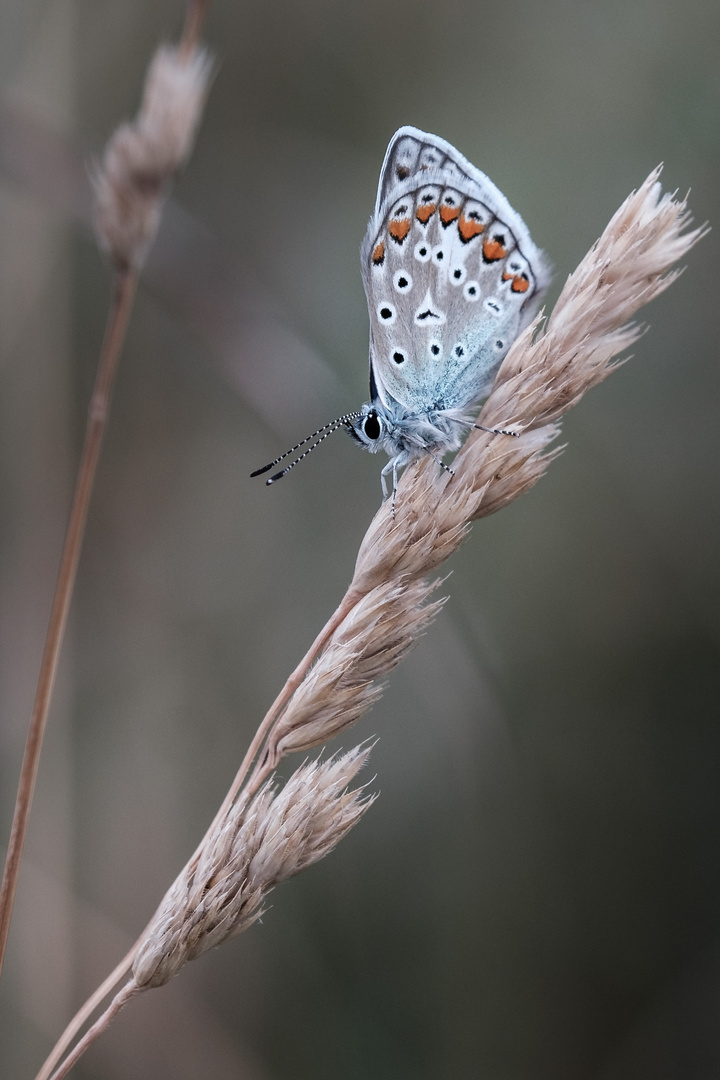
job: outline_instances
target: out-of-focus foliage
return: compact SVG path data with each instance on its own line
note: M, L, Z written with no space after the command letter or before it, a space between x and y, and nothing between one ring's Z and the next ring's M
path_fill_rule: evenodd
M119 377L41 771L0 999L0 1076L30 1077L69 1016L135 939L210 820L265 708L343 594L363 532L380 499L379 459L363 455L340 433L273 489L248 474L319 425L366 399L367 320L357 257L386 143L404 122L445 136L498 183L555 263L558 289L622 200L663 159L665 187L688 189L697 220L720 224L720 8L710 0L380 1L212 2L205 37L217 57L217 74L193 158L177 183L141 291ZM232 1080L521 1080L710 1078L720 1072L720 749L718 409L718 240L713 233L690 255L686 274L646 313L651 326L629 363L566 418L567 451L532 494L475 527L446 586L452 600L356 734L382 736L372 758L382 798L332 856L277 892L263 923L129 1007L76 1071L76 1076ZM182 3L5 0L0 16L0 810L5 840L111 279L89 233L86 162L137 105L145 67L157 42L178 36Z

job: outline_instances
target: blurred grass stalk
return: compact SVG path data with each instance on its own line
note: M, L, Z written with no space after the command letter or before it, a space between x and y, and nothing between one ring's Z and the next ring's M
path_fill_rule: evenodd
M95 222L99 245L109 254L115 269L114 289L89 410L84 444L57 579L22 765L0 896L0 969L1 973L48 711L74 586L97 465L108 418L113 385L144 258L156 235L168 182L190 152L208 89L210 66L208 54L197 44L208 0L191 0L181 43L177 48L161 46L150 64L139 113L133 124L123 124L116 130L95 173Z
M559 451L547 449L559 432L558 419L590 389L615 369L614 359L636 341L643 329L629 322L640 307L666 289L680 272L672 267L706 231L702 228L684 232L691 220L685 203L661 192L658 169L626 200L566 284L547 324L541 313L510 348L479 419L486 429L512 426L522 436L516 439L487 430L474 430L453 462L452 475L428 458L409 467L399 484L395 514L389 501L381 506L361 544L352 581L342 602L292 675L262 722L224 802L199 847L167 893L137 945L75 1018L36 1080L46 1080L85 1018L132 966L132 975L51 1078L60 1080L129 999L150 988L164 985L186 962L244 930L261 914L263 899L274 886L326 854L352 826L373 801L346 787L368 757L369 749L358 747L339 757L300 766L279 794L273 789L273 772L284 755L314 748L347 729L382 693L380 681L403 657L443 604L429 599L436 585L426 579L460 546L474 520L500 509L534 485Z

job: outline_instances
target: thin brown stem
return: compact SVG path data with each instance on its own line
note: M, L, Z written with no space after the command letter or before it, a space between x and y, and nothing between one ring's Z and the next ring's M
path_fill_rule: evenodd
M72 595L98 459L106 426L113 383L137 284L137 274L133 271L117 272L114 295L100 357L96 382L90 404L85 438L71 511L58 574L22 765L0 896L0 973L4 957L17 883L46 722Z
M62 1080L69 1072L90 1045L94 1042L131 998L142 991L132 980L120 990L106 1010L85 1034L62 1064L52 1075L51 1080Z
M133 961L141 935L123 959L78 1011L67 1026L34 1080L48 1080L53 1070L72 1041L75 1036L94 1011L109 994L124 975L129 971Z
M181 52L186 58L198 44L209 5L209 0L190 0L180 44Z
M282 690L262 720L231 786L206 835L210 834L225 814L239 793L252 764L292 695L300 685L331 636L360 598L357 592L349 590L341 603L286 682ZM267 755L263 755L258 761L247 785L242 794L244 799L252 797L277 762L273 759L270 765ZM204 838L192 858L197 857L204 843Z
M88 502L107 416L112 383L138 279L138 270L118 272L116 299L108 325L95 392L91 403L86 440L73 510L61 568L38 690L38 699L33 716L21 781L21 792L8 857L7 888L3 885L3 898L7 894L7 905L0 910L5 924L0 944L4 948L15 889L45 720L84 530ZM87 1019L131 966L137 949L138 941L114 971L76 1014L38 1075L44 1080ZM209 6L209 0L189 0L180 46L181 57L187 61L197 47ZM112 242L119 239L109 224L118 226L106 205L109 216L104 228L96 221L98 232L117 265L139 265L136 251L129 253ZM122 190L124 211L128 192ZM202 96L199 92L196 103L199 109ZM173 161L172 170L180 162ZM117 198L117 190L110 193Z

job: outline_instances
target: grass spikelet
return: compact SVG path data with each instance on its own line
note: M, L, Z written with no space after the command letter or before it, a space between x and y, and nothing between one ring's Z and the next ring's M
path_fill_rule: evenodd
M209 85L211 63L207 51L196 46L189 50L165 45L157 50L148 70L141 106L135 122L120 125L108 141L102 160L93 177L95 192L95 226L100 245L109 255L117 268L140 267L157 230L168 181L190 153Z
M248 804L236 803L208 836L196 864L189 864L167 893L138 950L133 967L133 978L138 987L156 987L165 984L185 963L244 930L261 915L264 898L277 885L324 857L346 834L370 806L374 797L362 797L363 788L347 791L347 787L369 757L370 747L357 747L344 755L300 766L279 793L270 782L265 784Z
M334 633L327 647L293 696L273 731L268 747L269 758L275 762L287 753L306 751L343 731L370 708L383 691L378 681L397 665L437 613L443 601L427 604L426 600L435 587L435 583L416 581L407 583L395 581L374 588L356 604Z
M515 422L523 428L540 426L559 419L587 390L603 380L614 368L613 359L633 345L643 330L629 322L640 308L663 292L681 272L673 267L708 230L705 226L684 232L691 220L686 201L661 192L658 167L623 203L596 242L567 281L543 332L540 316L524 331L508 352L479 421L488 428Z

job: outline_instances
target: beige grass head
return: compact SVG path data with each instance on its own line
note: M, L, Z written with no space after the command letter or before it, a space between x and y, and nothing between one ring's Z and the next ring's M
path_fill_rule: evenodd
M207 51L196 46L189 50L166 45L158 49L148 69L141 106L136 119L117 128L108 142L101 162L94 171L95 205L95 226L100 245L110 256L116 266L121 269L140 266L157 230L168 181L190 153L208 89L212 65Z
M190 863L175 881L153 919L136 954L132 970L136 986L146 988L163 985L187 962L247 928L262 915L264 900L274 887L321 859L344 837L373 802L373 796L363 797L363 789L346 790L368 758L370 747L357 747L346 754L299 767L280 792L267 782L249 802L235 803L206 838L198 858Z

